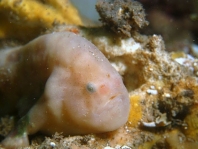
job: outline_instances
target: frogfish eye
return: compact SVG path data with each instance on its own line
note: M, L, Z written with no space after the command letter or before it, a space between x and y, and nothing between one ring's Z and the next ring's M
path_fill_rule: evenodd
M91 93L94 93L96 90L96 88L94 84L92 83L88 83L86 86L87 91Z

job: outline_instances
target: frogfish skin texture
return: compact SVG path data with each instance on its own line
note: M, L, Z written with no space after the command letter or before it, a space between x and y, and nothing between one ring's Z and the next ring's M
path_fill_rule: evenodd
M91 43L84 38L70 32L59 32L41 36L30 42L24 46L10 49L5 49L0 51L0 115L11 114L17 111L21 118L17 124L16 128L1 142L2 146L9 148L13 148L28 145L28 135L41 131L50 134L57 132L62 132L66 135L97 133L112 131L120 127L126 123L129 113L129 100L128 93L122 81L121 77L115 69L111 65L105 56Z

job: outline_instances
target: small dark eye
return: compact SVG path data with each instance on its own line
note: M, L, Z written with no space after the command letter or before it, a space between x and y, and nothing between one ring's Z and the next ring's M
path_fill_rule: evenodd
M86 87L87 90L91 93L95 92L96 89L95 88L94 84L90 83L88 83Z

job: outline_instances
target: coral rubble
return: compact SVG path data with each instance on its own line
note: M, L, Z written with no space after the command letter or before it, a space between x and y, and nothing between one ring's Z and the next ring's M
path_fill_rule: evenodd
M101 21L115 32L126 36L131 36L131 32L138 29L144 27L142 26L148 25L148 23L145 19L145 15L144 10L142 6L139 2L135 1L127 0L117 0L110 2L106 2L105 0L101 0L96 4L96 8L98 11L101 17Z

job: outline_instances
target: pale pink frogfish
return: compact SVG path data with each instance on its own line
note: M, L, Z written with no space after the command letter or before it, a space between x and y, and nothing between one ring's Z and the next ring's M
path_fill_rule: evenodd
M33 134L39 131L49 134L53 134L56 132L62 132L66 135L74 135L94 133L101 133L115 130L122 126L127 122L130 106L128 93L119 74L112 66L105 56L90 42L84 38L71 32L58 32L41 36L23 46L14 48L4 49L0 51L0 115L17 113L20 118L16 126L4 140L0 144L6 148L15 148L29 145L28 135Z

